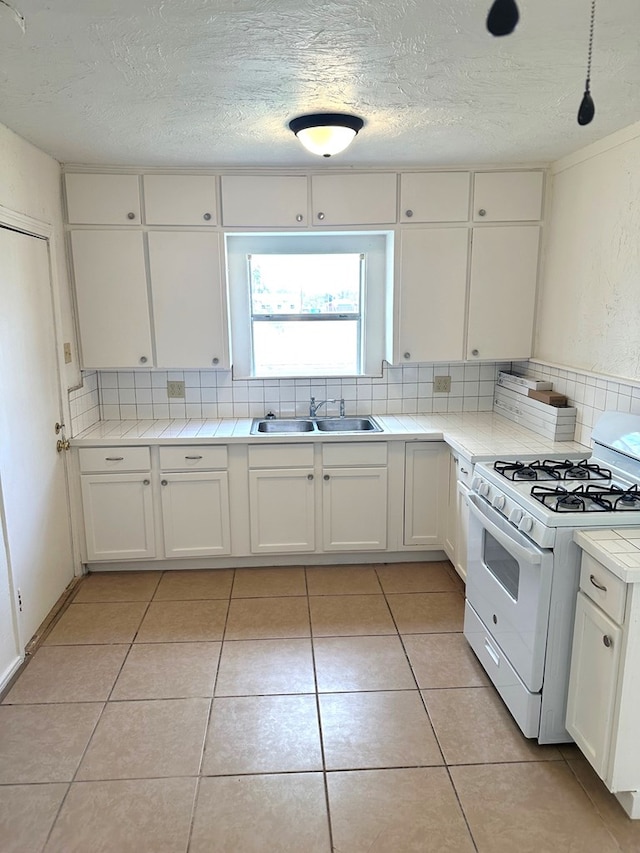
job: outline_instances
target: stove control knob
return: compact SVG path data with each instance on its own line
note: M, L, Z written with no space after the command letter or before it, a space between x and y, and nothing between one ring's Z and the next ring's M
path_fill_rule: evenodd
M478 489L479 494L483 497L488 498L490 491L490 485L485 482L481 482Z
M525 532L530 532L532 529L534 524L533 520L530 516L524 515L518 524L518 529Z
M524 513L520 508L514 508L511 512L509 516L509 521L517 526L523 517Z
M499 494L493 497L492 506L501 511L503 510L506 502L505 496Z
M480 477L476 476L472 477L472 482L471 486L472 490L477 491L479 490L479 487L482 481L481 481Z

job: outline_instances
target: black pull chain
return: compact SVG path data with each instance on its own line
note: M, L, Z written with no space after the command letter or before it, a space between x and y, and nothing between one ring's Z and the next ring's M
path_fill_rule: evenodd
M584 94L578 111L577 120L579 125L588 125L592 120L595 113L595 106L590 91L590 80L592 56L595 12L596 0L592 0L591 7L590 30L589 39L588 54L587 73Z
M519 20L519 13L518 8L514 0L495 0L488 14L486 23L488 31L495 36L502 36L511 34L514 30Z

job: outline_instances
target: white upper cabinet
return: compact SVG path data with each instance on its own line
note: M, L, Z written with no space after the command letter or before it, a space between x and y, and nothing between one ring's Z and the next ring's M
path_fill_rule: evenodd
M474 177L474 202L473 219L480 222L513 221L539 221L542 213L542 196L544 175L543 171L506 171L496 172L476 173Z
M208 225L216 225L216 180L215 176L185 175L143 175L143 182L145 209L145 223L153 225L183 225L187 226Z
M311 177L313 225L326 226L345 225L391 224L396 222L396 197L397 177L395 173L371 173L352 175L315 175Z
M452 222L467 222L469 215L470 185L470 172L429 172L427 173L402 173L400 180L400 223Z
M120 225L140 225L141 215L139 188L139 179L137 175L97 174L66 174L65 178L68 221L71 224Z
M304 226L308 225L307 176L222 176L221 181L222 205L222 221L224 226L237 227L289 227Z
M455 228L405 229L399 235L399 271L397 284L398 324L394 357L394 362L460 361L463 357L468 254L468 229Z
M196 368L229 367L229 353L222 265L222 237L219 233L202 231L152 231L148 233L150 273L154 322L157 366L164 368Z
M539 232L539 226L495 226L474 229L471 260L468 336L466 357L471 359L516 360L528 358L531 354L537 275Z
M140 231L114 230L110 231L90 230L71 231L74 274L83 368L90 369L153 366L143 235Z

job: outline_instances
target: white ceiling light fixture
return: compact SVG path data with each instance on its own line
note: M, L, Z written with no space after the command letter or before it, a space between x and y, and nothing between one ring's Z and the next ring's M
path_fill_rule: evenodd
M337 113L326 113L322 114L307 114L294 119L289 122L289 127L308 151L319 156L330 157L343 151L348 147L364 124L362 119L354 115Z

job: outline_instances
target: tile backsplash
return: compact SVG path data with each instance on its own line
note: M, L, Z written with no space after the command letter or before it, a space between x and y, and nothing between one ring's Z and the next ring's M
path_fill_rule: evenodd
M102 371L97 373L101 419L260 417L272 410L277 416L302 416L308 414L310 396L319 400L344 398L346 414L398 414L491 411L497 370L509 368L510 363L454 364L415 364L392 366L384 363L381 378L356 378L233 380L231 371L220 370L200 371ZM185 399L168 399L167 381L185 381ZM433 376L451 376L450 393L433 393ZM327 404L320 412L338 415L338 404Z
M571 370L534 361L513 362L512 369L516 372L553 383L553 389L567 396L569 405L577 408L575 440L586 445L590 445L592 429L601 414L605 411L617 411L640 415L640 382L633 383L595 374Z
M640 383L625 382L594 374L566 369L534 361L472 364L413 364L394 366L384 363L382 377L358 378L233 380L231 371L170 371L152 370L83 372L83 385L69 392L73 437L100 420L125 419L259 417L272 410L278 417L308 415L310 396L319 400L344 398L347 415L438 413L489 411L493 409L495 381L499 370L510 370L552 382L554 390L567 395L569 404L577 409L575 440L590 446L592 428L603 411L617 411L640 414ZM170 399L167 395L167 381L184 381L185 399ZM450 393L434 393L433 376L451 376ZM338 415L338 404L329 404L320 410L330 415Z

